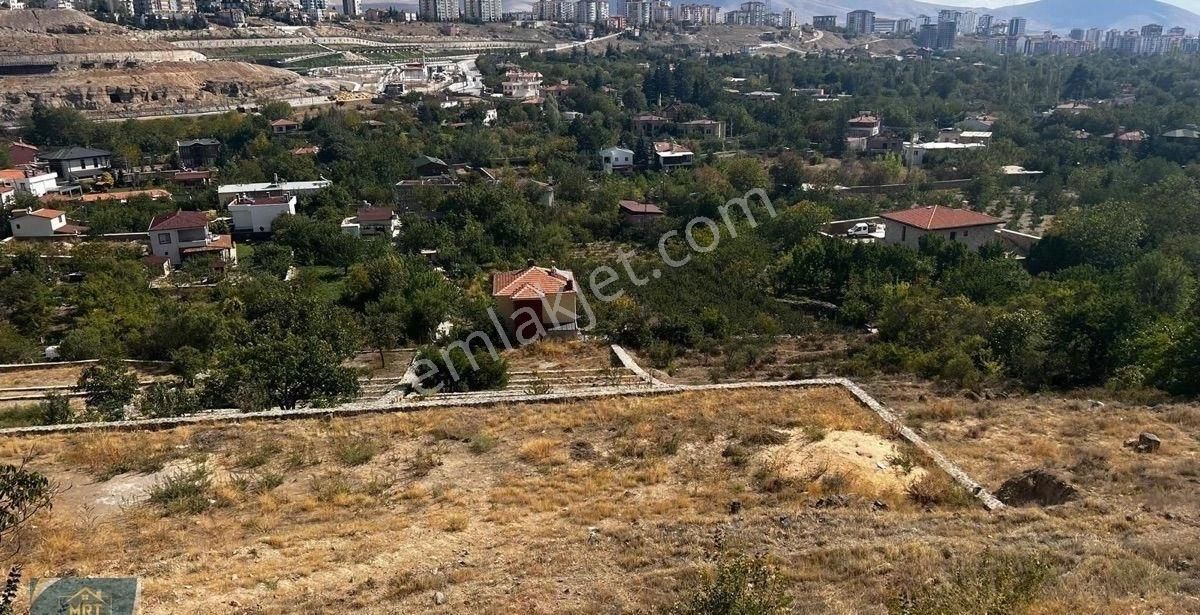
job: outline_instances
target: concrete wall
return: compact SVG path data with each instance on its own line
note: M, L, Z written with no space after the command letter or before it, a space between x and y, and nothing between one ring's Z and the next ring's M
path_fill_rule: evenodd
M55 64L60 68L77 68L86 63L91 63L101 67L106 63L124 64L128 62L150 63L163 62L190 62L207 60L206 56L195 51L175 50L141 51L117 52L48 54L24 55L0 55L0 66L18 66L22 65Z

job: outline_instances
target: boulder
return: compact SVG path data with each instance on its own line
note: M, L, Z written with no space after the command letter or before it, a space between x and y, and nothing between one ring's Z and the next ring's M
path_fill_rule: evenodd
M1147 432L1142 432L1136 439L1132 439L1125 442L1125 446L1139 453L1155 453L1161 448L1161 440L1157 435Z

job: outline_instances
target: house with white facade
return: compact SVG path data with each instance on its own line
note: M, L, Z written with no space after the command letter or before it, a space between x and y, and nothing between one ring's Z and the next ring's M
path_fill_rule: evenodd
M928 235L938 235L948 240L963 243L973 250L977 250L986 244L997 241L997 232L1005 221L977 212L934 205L932 206L917 207L880 214L880 217L888 221L885 227L884 243L903 246L916 251L919 247L921 238Z
M694 153L684 146L671 142L654 142L655 154L655 160L658 168L665 170L680 167L687 167L692 165L694 161Z
M614 172L625 172L633 169L633 158L634 154L632 150L620 147L610 147L599 151L599 156L602 169L606 174L610 174Z
M260 235L270 234L273 230L273 223L280 216L286 214L295 216L297 200L294 195L287 194L279 196L240 196L231 201L228 205L232 221L232 229L235 234Z
M208 217L204 212L180 210L172 213L158 215L153 218L148 230L151 249L153 255L167 258L173 266L180 266L186 259L210 257L214 258L214 265L220 267L236 263L236 251L232 236L215 234L210 231Z
M38 160L44 163L61 178L71 181L96 177L108 172L112 165L112 153L106 150L82 147L68 147L52 151L38 153Z
M342 232L356 237L379 236L394 238L399 234L401 224L398 216L391 208L381 207L362 207L357 210L356 215L343 220L341 226Z
M80 236L89 231L87 227L70 224L67 219L65 212L59 210L44 208L34 210L13 210L10 219L10 229L14 238L21 239L49 238L73 236Z
M542 76L540 72L532 71L508 70L505 75L502 85L504 96L511 99L522 100L534 99L541 97L541 86Z
M223 203L240 196L248 196L253 198L289 195L300 196L313 194L333 185L332 181L323 179L312 181L280 181L276 179L271 182L265 182L223 185L219 186L217 191L219 199Z
M48 193L56 191L57 187L57 173L49 172L49 173L32 170L13 169L0 170L0 187L14 188L15 193L31 194L36 197L41 197Z

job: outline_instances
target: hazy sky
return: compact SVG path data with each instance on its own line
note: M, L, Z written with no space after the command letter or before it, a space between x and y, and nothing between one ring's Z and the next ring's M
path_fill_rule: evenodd
M938 4L972 6L986 6L992 8L1013 6L1024 3L1024 1L1016 0L929 0ZM1164 2L1185 8L1194 12L1200 13L1200 0L1162 0ZM1135 2L1138 0L1129 0Z

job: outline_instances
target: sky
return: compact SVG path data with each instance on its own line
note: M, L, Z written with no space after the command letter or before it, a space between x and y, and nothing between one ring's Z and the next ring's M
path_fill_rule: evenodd
M1024 3L1031 0L931 0L938 4L970 6L986 6L990 8L1007 7ZM1175 5L1200 14L1200 0L1161 0L1167 3Z

